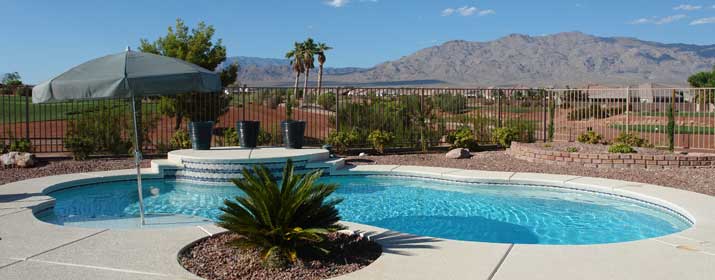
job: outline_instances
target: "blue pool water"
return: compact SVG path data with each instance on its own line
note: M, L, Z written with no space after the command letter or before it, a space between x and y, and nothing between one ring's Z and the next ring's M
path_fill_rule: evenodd
M588 192L549 187L515 185L462 183L437 180L384 176L337 176L321 178L321 182L338 183L340 187L333 196L345 198L338 207L343 220L370 225L412 234L457 240L530 244L591 244L621 242L661 236L681 231L691 226L690 222L675 213L662 208L635 200ZM81 226L86 223L119 220L139 215L135 181L123 181L88 185L59 191L49 194L57 199L53 213L39 216L43 220L57 224ZM214 220L221 214L220 208L224 200L242 194L235 186L208 186L173 180L145 180L144 195L147 213L198 216Z

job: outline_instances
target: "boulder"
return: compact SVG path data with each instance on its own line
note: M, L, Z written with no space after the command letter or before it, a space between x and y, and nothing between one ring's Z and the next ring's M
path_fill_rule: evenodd
M11 152L4 154L0 155L0 164L2 164L4 166L10 166L15 165L15 158L17 154L20 154L17 152Z
M460 159L472 157L471 156L469 149L461 148L455 148L457 149L453 149L446 153L446 158L453 159Z
M0 156L0 163L4 166L14 166L23 168L27 168L34 167L37 161L35 155L30 153L12 152Z

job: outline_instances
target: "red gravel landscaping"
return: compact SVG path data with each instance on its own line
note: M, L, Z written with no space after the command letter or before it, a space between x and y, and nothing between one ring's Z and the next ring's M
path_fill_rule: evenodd
M134 160L130 158L111 158L109 159L94 159L85 161L63 160L40 160L37 167L25 169L19 168L4 168L0 167L0 186L9 183L34 178L56 175L85 172L102 171L134 168ZM150 160L145 160L141 163L143 167L150 167Z
M179 256L180 263L189 271L203 278L211 280L238 279L326 279L358 270L370 264L380 256L382 251L380 245L359 236L334 233L329 234L328 239L333 244L329 249L330 253L326 256L309 258L302 260L288 268L280 269L273 269L265 267L261 261L260 254L255 250L237 249L226 244L239 236L231 233L226 233L213 236L200 241Z

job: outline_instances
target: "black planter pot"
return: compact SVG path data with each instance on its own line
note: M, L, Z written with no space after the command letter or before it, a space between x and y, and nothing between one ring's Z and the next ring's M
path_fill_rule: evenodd
M244 148L255 148L257 145L258 136L260 127L260 121L238 121L236 125L237 131L239 138L240 146Z
M282 130L284 143L286 148L300 149L303 147L306 122L304 121L283 121L281 124L281 128Z
M211 121L207 122L190 122L188 126L189 130L189 136L192 142L192 148L195 150L210 150L211 146L212 135L214 122Z

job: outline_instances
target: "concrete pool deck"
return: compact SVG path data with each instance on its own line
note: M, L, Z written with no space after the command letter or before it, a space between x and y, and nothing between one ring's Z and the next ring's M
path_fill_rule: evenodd
M623 243L578 246L505 244L459 241L409 235L360 224L346 223L351 229L367 233L384 247L383 255L368 267L334 279L713 279L715 275L715 197L654 185L597 178L562 175L483 171L396 165L365 165L333 170L333 175L368 174L383 174L426 177L465 181L524 183L600 191L632 197L666 206L683 214L696 222L693 227L675 234L655 238ZM133 170L111 171L52 176L16 182L0 186L0 279L198 279L177 263L177 253L190 242L223 231L212 224L171 228L129 229L83 228L60 226L39 221L33 213L53 206L53 199L45 193L73 185L112 180L133 179ZM162 178L162 161L144 170L146 178Z

